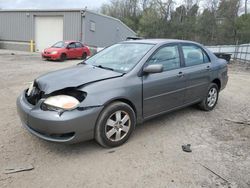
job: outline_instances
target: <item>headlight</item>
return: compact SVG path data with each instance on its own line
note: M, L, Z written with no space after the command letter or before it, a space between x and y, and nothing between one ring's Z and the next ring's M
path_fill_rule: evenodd
M32 91L34 87L34 82L35 81L31 82L29 87L27 91L27 96L30 96Z
M59 95L57 96L52 96L47 98L44 102L44 104L54 107L59 108L66 110L70 110L74 109L78 106L80 102L75 98L71 96L65 95Z
M58 53L57 51L52 51L51 54L54 55Z

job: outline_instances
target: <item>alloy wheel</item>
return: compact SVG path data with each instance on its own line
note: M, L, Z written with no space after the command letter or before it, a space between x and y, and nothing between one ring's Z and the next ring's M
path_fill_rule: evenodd
M209 91L207 99L207 103L210 108L212 108L216 103L218 96L218 92L216 88L212 87Z
M120 110L112 114L108 119L105 125L105 134L106 136L110 141L117 142L123 139L128 133L131 127L131 119L128 113L124 111Z

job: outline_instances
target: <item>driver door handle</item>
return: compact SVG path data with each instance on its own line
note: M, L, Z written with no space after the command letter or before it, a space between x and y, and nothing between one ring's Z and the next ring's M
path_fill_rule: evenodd
M206 68L207 71L208 69L208 71L212 68L208 65Z
M183 72L179 72L177 76L177 77L181 78L184 77L184 73Z

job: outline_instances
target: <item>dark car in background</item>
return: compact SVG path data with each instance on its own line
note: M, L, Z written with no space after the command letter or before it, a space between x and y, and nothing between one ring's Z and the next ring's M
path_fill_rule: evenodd
M95 138L99 144L105 147L113 147L118 146L126 142L136 126L136 125L154 117L194 104L198 104L200 108L206 111L213 110L217 103L220 91L224 89L228 81L226 61L218 58L206 48L195 42L176 40L151 39L147 40L126 41L106 48L79 65L69 68L46 74L34 80L30 87L24 91L17 99L17 106L20 118L24 126L33 134L45 140L64 143L73 143L88 140Z
M89 47L88 47L84 45L80 42L74 41L62 41L58 42L49 48L44 49L42 53L42 58L49 60L57 60L64 61L68 59L78 59L76 58L86 59L91 54L90 51Z

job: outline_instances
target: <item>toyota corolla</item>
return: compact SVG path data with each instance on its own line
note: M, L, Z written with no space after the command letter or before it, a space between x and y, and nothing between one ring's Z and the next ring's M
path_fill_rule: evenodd
M150 39L146 40L125 41L106 48L97 54L76 66L46 74L34 80L30 86L17 98L17 108L23 125L28 131L44 140L63 143L74 143L94 139L101 145L105 147L115 147L120 145L127 141L137 124L141 123L151 118L191 105L197 104L202 110L209 111L213 110L217 103L220 91L224 89L228 81L226 61L218 58L206 48L196 42L177 40Z

